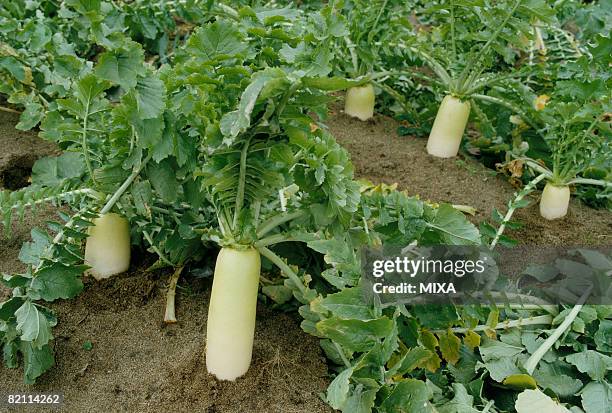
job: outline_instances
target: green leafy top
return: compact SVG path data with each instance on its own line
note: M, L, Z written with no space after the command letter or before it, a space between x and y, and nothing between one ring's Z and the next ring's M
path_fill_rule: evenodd
M511 0L496 2L481 0L475 1L445 0L428 5L423 11L424 16L429 16L432 24L437 25L441 17L443 24L428 35L424 35L418 31L418 27L411 27L412 32L405 27L401 44L407 51L408 57L417 58L433 71L437 79L428 79L440 84L449 93L457 97L467 99L479 93L486 88L520 76L520 72L511 73L497 70L494 74L485 72L492 67L500 67L513 63L526 38L533 36L532 24L538 21L548 22L554 19L554 12L544 0Z
M545 108L540 113L540 118L544 128L545 138L552 152L552 181L558 184L571 183L578 175L582 174L590 167L596 165L609 154L612 137L609 120L606 118L612 109L612 92L609 73L611 42L610 37L598 36L597 42L589 47L588 51L591 56L585 55L565 66ZM610 175L611 168L609 164L604 167Z

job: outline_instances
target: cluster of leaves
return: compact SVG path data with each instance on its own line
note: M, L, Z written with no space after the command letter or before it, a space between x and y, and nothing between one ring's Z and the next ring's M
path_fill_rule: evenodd
M560 19L563 22L563 26L576 35L577 38L587 42L599 34L604 35L610 33L612 26L611 20L612 14L612 9L609 2L605 1L599 2L586 2L564 1L556 3L555 8Z
M28 130L38 125L47 110L53 110L57 99L67 97L73 81L89 70L103 48L118 48L126 37L139 42L154 62L165 63L169 55L185 40L194 24L208 21L215 6L214 2L180 1L117 1L107 2L99 0L91 1L72 0L59 2L43 0L32 1L19 0L12 2L4 2L0 7L0 91L6 97L7 101L23 111L17 129Z
M547 407L547 412L568 412L566 405L574 412L601 413L607 411L611 401L610 372L612 368L609 345L611 306L591 306L576 307L507 305L502 307L490 306L395 305L382 307L364 300L358 256L346 245L403 245L416 241L419 245L438 244L479 244L478 232L457 212L447 205L434 209L420 201L396 192L382 194L378 188L361 198L366 228L354 229L345 239L319 241L309 244L323 253L332 267L322 276L339 291L320 294L298 310L304 318L302 326L305 331L321 338L321 345L329 359L338 365L338 373L328 389L326 400L334 408L346 412L486 412L515 411L519 413L532 412L535 405ZM611 257L587 250L577 261L558 260L553 267L533 267L525 272L539 281L548 281L556 277L574 277L579 284L584 271L598 271L605 280L612 265ZM577 286L574 293L581 294L584 288Z
M611 110L612 94L609 72L611 39L598 34L589 46L584 49L584 53L558 67L554 81L544 95L535 100L541 103L530 110L530 116L538 123L538 132L546 146L546 152L532 149L530 145L524 145L524 149L516 148L511 152L511 156L526 162L529 167L539 173L545 173L548 180L558 185L576 184L580 195L591 204L610 208L612 170L609 159L611 134L608 116ZM540 164L533 159L540 159Z
M34 243L25 245L21 256L28 269L24 274L5 274L1 282L13 290L12 297L2 305L0 329L6 365L15 368L20 357L25 363L25 379L29 384L53 364L51 327L57 322L41 302L74 297L82 288L80 277L84 270L82 246L93 217L113 211L130 219L133 242L158 255L158 266L182 267L199 260L206 250L208 240L238 248L255 245L278 266L287 267L283 260L267 248L286 239L299 240L326 236L325 229L338 230L349 221L359 202L358 185L352 181L352 169L345 151L307 114L313 110L321 112L329 99L324 92L345 88L353 82L324 76L330 71L329 50L303 27L289 24L298 13L288 9L272 10L243 8L228 20L220 19L195 32L172 64L157 68L146 61L142 46L116 31L111 38L97 39L99 51L95 64L84 65L68 86L63 98L52 100L41 123L41 136L58 144L66 152L59 157L42 159L35 164L32 185L14 193L2 192L0 207L7 232L14 217L22 217L26 209L45 203L70 203L72 215L61 214L64 222L50 225L51 234L39 229L33 232ZM333 33L333 22L325 10L309 19L313 34L321 29ZM304 284L292 272L294 285Z
M81 250L81 241L87 237L87 229L95 215L84 210L71 216L62 214L65 223L51 223L50 229L57 232L54 238L46 231L35 228L32 232L32 242L24 244L19 256L20 260L29 265L28 271L22 274L4 275L1 281L6 287L14 289L12 297L0 305L0 339L3 345L3 356L6 367L17 368L20 354L24 364L24 382L31 384L54 364L54 357L50 341L53 337L51 328L57 324L57 320L52 311L44 305L44 302L73 298L82 290L83 286L80 276L87 267L83 265Z
M45 16L45 11L52 7L50 2L40 5L22 1L16 1L0 5L0 72L1 86L0 93L6 95L8 102L25 108L17 129L28 130L36 126L42 118L46 108L54 99L65 97L71 87L72 79L77 78L86 65L85 61L81 56L89 52L88 47L78 36L86 29L82 24L72 27L69 21L62 19L50 19ZM63 7L63 13L74 13L67 8Z
M171 112L166 110L166 87L156 69L145 62L142 47L128 38L117 35L112 44L97 46L103 48L95 65L84 65L71 81L64 95L50 103L41 124L43 138L54 141L66 152L62 156L40 159L34 166L31 186L12 193L3 191L0 200L5 229L9 231L14 217L22 217L26 209L45 203L69 203L71 214L60 213L63 223L50 223L49 232L38 229L33 231L33 242L24 245L19 258L29 267L23 274L5 274L1 282L13 290L12 297L1 305L0 329L5 362L8 367L16 367L19 357L23 360L25 381L31 383L53 364L52 328L57 322L43 302L74 297L84 288L80 278L86 268L83 264L82 246L93 218L112 211L117 212L130 220L134 243L145 246L158 255L161 266L182 265L185 261L201 257L206 246L194 235L182 230L193 225L206 225L212 217L210 210L198 203L203 196L201 188L186 171L196 168L196 141L175 131Z
M47 230L36 228L31 231L32 241L24 243L18 258L28 266L26 272L19 274L4 274L0 281L6 287L12 289L12 297L0 304L0 340L3 346L4 363L9 368L16 368L21 355L24 366L24 381L31 384L55 362L50 342L53 338L52 329L57 323L57 319L45 304L60 299L69 299L79 294L83 287L80 276L87 267L83 263L81 243L87 236L87 231L92 219L97 217L97 213L89 207L89 199L95 199L96 194L85 188L79 188L86 170L76 153L66 153L58 157L41 159L33 168L32 185L28 190L11 193L3 191L0 195L0 211L3 215L5 230L10 231L12 218L16 214L21 218L27 208L33 209L39 204L69 202L75 210L70 214L59 212L60 222L49 222Z
M484 101L491 101L486 97L496 88L507 88L514 84L524 73L515 70L515 65L521 58L520 52L533 36L530 25L537 19L548 22L554 21L554 14L545 1L504 1L500 2L443 0L434 2L417 2L406 7L397 13L400 17L385 29L394 34L393 39L382 39L382 64L388 70L403 73L404 77L386 85L399 91L413 108L408 120L414 123L432 122L437 104L430 103L433 93L437 96L452 94L463 99L470 99L473 107L475 103L472 98ZM497 101L494 103L511 106L510 102ZM415 83L410 82L410 78L420 80Z

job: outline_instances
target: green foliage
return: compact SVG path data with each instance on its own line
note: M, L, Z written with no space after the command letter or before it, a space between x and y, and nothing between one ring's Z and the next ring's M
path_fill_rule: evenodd
M518 397L516 409L522 411L527 395L526 389L540 389L546 392L548 401L561 407L558 400L569 406L580 406L587 412L601 411L609 402L610 356L597 350L601 339L587 332L608 330L609 306L584 306L573 323L574 331L561 335L553 346L548 347L546 338L554 335L555 328L548 330L549 320L519 327L502 328L497 325L498 312L486 307L450 307L454 315L446 317L440 306L400 306L382 309L359 299L360 287L354 287L317 297L299 310L306 320L301 324L304 329L322 338L322 347L330 359L340 363L337 375L328 388L327 401L334 408L348 412L363 404L366 412L374 406L385 411L400 411L413 408L412 399L418 402L421 410L453 412L462 411L477 412L483 409L515 411L514 400ZM506 308L502 314L508 321L520 317L528 321L531 316L526 310ZM532 375L524 373L528 359L541 352L541 347L546 350ZM603 269L608 259L602 255L583 252L591 265ZM510 395L508 399L496 393L484 393L483 388L492 384ZM569 308L554 319L553 324L559 323L568 317ZM418 393L411 390L413 386L420 386ZM314 322L317 330L311 331ZM426 383L418 380L428 378Z
M480 93L485 89L498 85L503 85L514 78L519 78L522 72L508 73L503 71L518 58L515 47L522 45L525 39L531 37L530 24L534 18L549 22L554 16L552 11L544 1L535 1L515 0L498 2L478 1L474 2L446 1L428 3L421 12L424 20L429 19L432 24L444 23L427 34L416 32L420 28L409 25L404 29L405 37L401 39L401 45L406 51L406 58L428 65L437 79L427 75L423 78L430 82L440 85L445 93L467 99ZM494 68L496 72L486 73L489 68Z
M600 35L595 46L588 49L593 59L583 56L571 64L565 66L564 73L551 94L551 101L541 113L542 122L546 125L546 139L552 153L552 168L554 179L564 182L570 181L609 153L609 144L611 137L609 123L605 119L605 113L609 112L612 96L607 73L611 55L605 51L610 49L610 39ZM587 66L591 70L584 70Z
M611 167L609 160L611 134L609 122L607 118L612 100L608 67L610 62L610 38L598 35L582 54L554 65L556 72L550 87L537 99L532 95L524 104L536 106L530 108L531 116L536 122L534 126L542 137L546 148L544 154L530 150L530 145L526 145L526 150L514 150L510 156L519 159L538 173L547 174L547 179L557 185L577 184L580 195L599 205L609 207L612 184L610 179ZM544 159L546 168L536 162L532 157Z
M82 243L93 218L112 209L130 219L133 242L145 245L160 258L155 267L184 265L199 260L208 245L203 240L242 244L263 241L262 248L283 267L284 262L266 247L274 244L263 237L272 230L276 238L280 233L278 226L291 227L286 236L297 241L324 234L321 225L339 228L357 208L359 200L358 185L352 181L352 170L346 154L322 128L312 129L314 122L306 113L310 108L321 109L327 101L313 86L317 83L316 71L301 71L299 65L281 71L284 60L281 49L298 45L307 66L307 53L324 53L324 48L311 49L314 37L297 40L291 25L284 36L281 29L293 14L243 10L241 23L220 20L206 25L177 54L177 65L156 69L144 61L145 55L140 45L107 28L97 14L101 4L73 2L68 5L87 15L89 36L105 51L93 62L72 77L65 94L56 98L47 108L42 124L42 136L59 144L67 152L59 157L42 159L34 166L32 186L14 193L2 193L2 212L7 231L15 210L22 216L26 209L47 202L68 202L75 211L71 216L62 213L63 223L50 223L51 234L35 229L32 242L26 244L20 256L30 267L27 273L4 276L4 283L13 290L13 298L3 305L2 340L5 347L7 366L16 367L19 352L24 363L38 363L30 369L26 366L26 381L31 382L54 363L50 350L52 314L39 303L74 297L82 288ZM299 226L284 217L303 213ZM336 86L322 80L327 90L347 85L343 80ZM260 47L273 34L272 47ZM296 286L304 283L289 271ZM277 68L265 68L271 63L282 65ZM307 74L310 85L301 83Z
M539 326L511 327L497 333L498 321L502 315L507 321L532 317L526 310L505 309L503 313L489 307L418 306L382 308L361 299L359 258L349 246L388 244L397 238L398 245L406 245L413 241L439 243L438 238L425 236L432 230L442 237L470 226L461 215L449 214L443 227L434 225L436 210L418 200L380 186L364 185L360 210L354 217L353 230L336 241L314 241L309 244L324 255L335 271L321 274L338 292L322 293L300 308L304 330L321 338L321 345L328 357L339 365L338 373L328 389L327 400L332 407L347 412L376 409L387 411L399 411L413 408L410 400L415 399L422 410L454 411L514 410L514 400L524 389L537 387L573 406L580 406L587 411L596 411L607 403L606 392L609 356L597 351L608 328L609 310L595 311L595 306L585 306L574 324L580 333L569 333L546 353L532 376L524 374L523 365L542 345L546 336L552 334L545 325L551 323L550 317ZM491 394L485 395L483 389L493 383L512 395L508 400ZM608 259L600 255L588 255L590 265L606 271ZM477 231L474 237L456 237L460 243L479 242ZM399 234L402 223L408 228L422 228L417 232ZM553 323L560 323L568 315L568 311L560 314ZM450 206L441 206L436 213L449 210ZM587 397L577 398L579 392L587 393ZM418 392L412 390L412 385L421 386ZM605 380L601 385L588 380ZM417 381L428 377L427 384ZM597 335L589 335L588 331L598 331ZM440 382L439 377L449 377ZM452 384L452 390L445 388Z
M33 230L33 243L25 243L19 258L30 266L28 271L22 274L4 275L0 281L7 287L13 289L13 297L0 305L0 336L3 344L5 365L12 368L17 367L18 353L22 357L24 365L24 382L31 384L42 374L54 364L54 357L49 343L53 338L51 330L58 322L51 311L42 305L42 301L51 302L61 298L65 299L72 298L79 294L83 287L80 277L86 267L82 265L80 241L87 237L86 232L92 216L86 213L76 213L64 224L50 224L51 228L60 231L53 237L43 230Z
M0 92L24 111L19 127L26 130L40 124L41 136L58 144L65 154L39 160L34 166L31 187L0 194L0 212L7 232L15 218L44 203L66 204L71 208L46 230L35 229L19 255L28 268L23 274L4 274L1 280L13 293L0 307L0 338L5 366L16 369L23 362L25 382L32 383L55 363L51 343L56 319L45 303L74 297L83 289L83 245L93 218L113 210L130 221L133 244L158 256L153 267L198 267L212 245L258 248L270 273L261 291L283 309L299 307L303 330L318 337L335 373L325 400L341 412L488 412L520 410L518 399L580 407L587 413L603 412L610 402L610 309L606 307L516 309L491 306L378 306L362 299L360 248L369 246L513 244L502 232L518 226L510 217L537 183L528 186L509 204L506 216L495 210L492 218L499 228L484 224L480 231L450 204L433 205L382 185L355 182L349 156L323 125L332 92L373 80L394 99L404 91L403 108L416 130L423 130L432 114L432 94L450 93L487 102L474 111L486 136L521 158L537 152L496 136L505 131L518 143L528 132L536 136L528 144L541 143L551 170L539 173L543 177L578 183L578 179L606 180L609 129L600 113L609 113L609 38L586 31L578 37L589 39L589 47L577 46L574 54L548 3L540 0L406 2L392 1L345 1L301 9L199 2L5 1L0 7ZM534 58L518 70L537 35L534 27L542 27L550 52L550 60ZM552 99L542 112L532 107L534 97L547 92ZM515 128L499 118L516 113L523 119ZM590 256L588 264L596 267L608 263L610 257ZM554 334L567 319L572 326L557 339ZM490 104L505 106L509 111L491 110ZM537 277L557 276L532 270Z

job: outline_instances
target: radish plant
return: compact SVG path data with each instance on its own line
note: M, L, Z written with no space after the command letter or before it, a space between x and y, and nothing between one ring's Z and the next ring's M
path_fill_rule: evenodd
M381 64L379 52L380 46L375 46L376 41L383 42L393 34L389 26L389 22L394 2L387 0L369 1L353 0L342 3L342 15L346 22L346 29L340 42L343 47L343 51L338 60L339 69L353 79L365 77L371 77L376 69L380 68ZM345 106L344 110L346 114L364 121L373 117L375 102L375 92L373 83L369 82L361 86L354 87L347 90L345 98Z
M365 301L361 284L360 247L386 245L404 246L413 243L420 245L438 244L457 245L478 245L480 236L477 229L450 205L433 206L381 185L375 187L364 185L359 209L350 224L351 230L332 239L312 240L309 245L324 255L329 267L321 275L337 291L327 294L321 293L299 310L304 319L301 327L307 332L321 338L321 346L329 359L336 365L337 375L328 388L326 400L332 408L347 412L355 411L355 406L362 406L362 410L435 412L431 389L422 381L421 368L436 371L441 362L434 347L428 348L425 343L426 329L421 330L414 314L425 316L428 310L408 309L404 306L384 308ZM443 329L459 317L456 313L431 309L428 328L438 325ZM443 401L439 399L435 406L442 406Z
M339 79L318 77L332 69L311 69L307 63L312 56L330 56L311 36L301 36L302 26L292 26L283 12L269 21L270 12L232 14L234 23L220 21L193 35L188 47L176 55L176 70L167 66L158 71L144 62L144 54L139 44L117 35L97 58L97 65L87 65L71 85L70 98L56 100L41 124L43 138L55 141L67 152L61 157L39 160L34 169L32 186L13 193L2 192L1 207L7 232L13 216L44 203L68 203L79 211L73 216L64 216L66 224L52 224L53 237L41 231L34 234L44 258L25 258L36 265L29 272L5 277L5 284L14 290L12 299L2 307L3 338L13 368L21 352L26 366L26 381L31 382L53 364L49 342L55 319L38 301L73 297L83 288L79 277L88 263L100 277L124 269L129 255L125 219L129 219L131 242L145 245L160 258L153 268L172 267L174 271L169 290L165 321L175 322L174 291L180 271L202 256L207 247L200 237L226 245L239 256L247 248L274 261L297 284L303 283L269 247L279 242L279 236L267 240L268 234L302 216L314 228L313 213L319 226L347 220L359 199L347 156L323 130L311 130L316 124L302 112L322 109L328 100L319 90L338 90L357 84ZM113 250L105 236L107 223L122 226L122 234L113 231ZM203 180L211 171L231 160L214 178L225 177L221 182ZM268 68L271 62L293 64L294 68ZM299 179L303 188L298 195L288 190ZM208 218L213 210L220 226L215 229ZM64 287L44 292L58 278ZM81 246L88 234L92 237L83 257ZM26 313L36 317L36 324L19 318ZM230 191L236 191L236 203L228 203ZM109 269L100 265L114 262L121 264ZM38 317L33 309L38 309L49 317ZM294 60L304 59L303 71ZM295 159L290 158L288 148L295 150ZM294 46L300 53L285 53ZM277 97L279 105L268 105ZM257 230L248 223L263 225ZM216 324L211 310L211 326ZM251 114L257 118L251 127ZM287 34L279 30L288 25ZM246 56L250 65L242 66ZM249 320L253 312L244 314Z
M431 35L421 39L404 29L404 38L396 45L410 56L416 57L429 67L435 78L426 73L419 73L418 76L437 88L443 90L444 96L437 113L427 144L427 151L432 155L444 158L456 156L470 115L471 108L476 105L476 100L503 105L518 113L523 113L518 106L509 101L486 94L487 89L507 86L523 75L520 71L486 71L497 64L496 59L504 52L508 50L508 45L520 43L520 35L532 36L529 22L536 18L547 22L551 17L551 9L543 2L533 2L525 0L512 0L500 2L479 1L466 3L452 0L443 2L448 11L445 15L442 46L438 47ZM504 59L512 59L512 56L502 55ZM442 6L431 8L437 12Z
M56 100L43 121L41 136L58 143L65 151L61 156L40 159L32 169L32 185L14 192L1 191L0 206L4 229L9 233L14 220L44 204L70 205L72 213L60 213L63 222L49 223L49 232L37 229L32 232L33 241L24 245L19 258L29 267L23 274L3 275L2 283L13 290L12 297L0 306L0 327L5 357L8 367L17 367L20 354L24 364L25 381L31 383L53 364L52 327L58 322L42 301L72 298L82 290L81 274L87 269L99 279L126 270L129 265L131 243L148 244L166 266L182 266L188 258L197 259L204 248L197 235L179 234L179 227L197 222L207 223L207 209L202 205L200 188L180 169L195 165L194 142L174 129L173 117L166 112L166 89L158 74L145 63L141 47L125 38L120 45L101 52L96 66L85 66L83 74L72 82L69 97ZM175 202L177 206L171 210L161 207ZM195 209L183 206L192 201Z
M216 242L221 248L216 262L207 323L206 362L208 371L223 380L234 380L246 373L250 365L253 342L257 298L262 257L277 265L295 288L298 299L307 300L307 282L272 250L277 243L304 241L323 236L329 231L340 230L356 209L359 201L358 185L352 181L352 167L345 152L307 113L323 95L319 90L339 90L354 84L341 79L305 76L308 72L297 67L257 69L257 63L264 56L258 47L259 37L247 39L243 24L220 20L195 32L178 59L183 63L166 75L170 86L171 102L177 106L178 122L200 132L200 167L193 171L194 179L199 179L217 218L217 225L199 230L205 240ZM283 42L265 50L268 60L274 52L282 60ZM191 102L206 102L205 111L193 110ZM221 48L211 48L221 36L224 40Z
M118 1L106 2L56 1L42 0L33 2L22 0L0 3L0 94L5 95L8 105L0 104L0 110L22 114L17 128L23 130L33 129L44 118L46 111L55 109L57 99L68 97L71 83L90 67L100 50L95 45L114 48L119 45L125 35L139 42L147 53L154 56L152 60L167 64L169 55L184 42L189 33L176 25L179 18L187 28L193 23L203 23L224 10L223 6L212 2L205 3L196 1Z
M404 82L419 78L420 73L404 63L398 46L398 35L402 33L406 24L405 17L413 11L409 3L392 0L378 0L374 1L352 0L350 1L334 3L334 10L341 14L345 29L337 43L338 52L336 56L334 71L355 80L360 80L361 85L347 89L345 100L345 114L364 121L370 119L373 115L376 102L376 89L380 89L402 105L403 109L410 110L411 106L407 103L405 98L395 91L393 82L399 78Z
M598 186L604 189L600 194L601 197L609 197L612 190L612 182L610 178L609 157L612 134L608 117L612 108L610 104L612 97L608 82L604 81L610 58L605 51L610 39L600 36L597 43L589 48L590 57L586 55L565 66L567 80L563 79L558 80L548 102L540 111L536 111L544 139L552 153L545 163L540 163L528 157L517 157L531 169L546 176L546 182L540 202L540 212L543 217L550 220L563 218L568 210L571 185L585 185ZM600 165L604 165L603 173L595 178L588 176L591 170ZM590 67L588 71L583 67Z

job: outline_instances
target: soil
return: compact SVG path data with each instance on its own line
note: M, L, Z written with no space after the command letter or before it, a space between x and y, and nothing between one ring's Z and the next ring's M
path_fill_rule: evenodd
M27 186L31 173L31 169L35 161L39 158L57 153L57 148L53 143L42 140L38 138L36 133L31 131L25 132L14 129L14 125L18 122L19 115L0 111L0 189L2 187L13 190Z
M471 158L460 154L457 158L443 159L431 156L425 151L426 139L397 135L399 124L394 119L378 114L371 121L362 122L349 117L335 107L334 112L327 124L333 135L350 153L357 178L363 178L376 183L381 182L388 184L398 183L398 189L405 190L411 195L417 195L426 200L471 206L477 209L476 215L469 217L475 224L490 219L493 207L505 214L507 204L516 191L506 178ZM612 244L612 211L592 209L575 199L571 200L568 215L562 219L549 222L540 216L538 207L539 193L533 193L531 206L516 211L513 219L523 224L522 228L514 231L508 230L504 233L528 245L553 246L591 246Z

